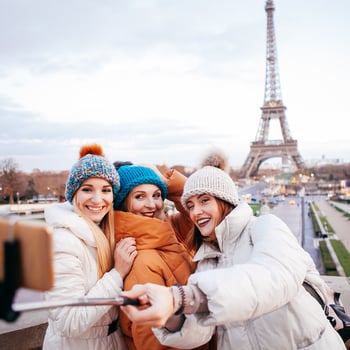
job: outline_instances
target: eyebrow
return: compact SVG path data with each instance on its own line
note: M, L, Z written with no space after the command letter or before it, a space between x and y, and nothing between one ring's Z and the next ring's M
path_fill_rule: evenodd
M199 198L199 199L203 197L204 196L211 196L207 193L203 193L198 195L197 194L197 198Z
M145 194L149 193L148 191L140 190L134 190L130 192L133 194ZM157 193L161 193L161 190L159 189L157 189L152 192L150 193L154 194Z
M95 185L87 183L86 183L81 186L94 187L95 187ZM106 184L101 187L103 188L110 188L113 186L110 184Z

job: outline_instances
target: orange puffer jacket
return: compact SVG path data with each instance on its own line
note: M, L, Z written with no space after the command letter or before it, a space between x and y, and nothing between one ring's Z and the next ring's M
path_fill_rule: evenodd
M182 206L180 201L183 190L184 184L187 178L183 174L173 169L169 169L164 175L167 179L168 194L167 199L173 202L177 210L177 213L170 215L167 222L156 219L148 218L120 211L115 211L115 229L116 241L119 241L121 238L131 236L136 238L138 254L134 262L132 269L124 281L124 289L128 291L134 284L152 282L163 285L170 286L176 282L185 284L189 276L195 269L196 265L191 262L192 258L180 242L184 243L190 231L194 226L187 212ZM121 311L120 316L120 324L128 344L129 350L150 349L154 350L175 349L173 348L161 345L149 327L136 327ZM206 345L197 349L204 350L211 348Z
M171 224L169 221L162 221L158 219L145 217L121 211L115 211L115 227L116 241L129 236L136 237L137 248L138 254L135 259L134 263L130 272L124 280L124 289L129 290L134 284L141 284L149 282L167 286L171 286L175 283L186 284L188 277L194 270L194 266L191 260L191 256L184 247L177 239ZM136 326L121 312L120 317L121 329L125 336L130 350L139 349L150 349L154 350L163 349L173 349L173 348L162 346L154 335L150 327Z

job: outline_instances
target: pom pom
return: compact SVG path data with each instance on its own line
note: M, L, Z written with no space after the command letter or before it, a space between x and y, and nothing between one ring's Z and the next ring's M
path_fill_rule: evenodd
M128 165L132 165L134 164L130 161L115 161L113 164L117 171L121 166Z
M201 167L208 166L210 166L215 167L224 171L227 171L228 165L228 161L227 157L223 151L219 149L212 149L202 161L201 163Z
M89 145L85 145L81 147L79 154L80 158L81 158L88 154L100 156L104 156L104 154L103 150L101 146L97 144L91 144Z

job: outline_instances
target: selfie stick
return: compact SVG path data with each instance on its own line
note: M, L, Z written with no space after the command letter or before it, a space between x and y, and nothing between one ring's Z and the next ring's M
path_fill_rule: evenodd
M139 306L140 304L139 299L130 299L125 297L107 298L90 298L84 297L82 298L73 299L69 300L47 301L30 302L18 303L12 305L13 310L18 311L31 311L44 309L48 309L57 307L72 306L93 306L114 305L119 306L132 305Z
M0 283L0 318L5 320L8 322L12 322L16 320L19 316L19 312L14 311L12 308L12 304L16 291L19 286L20 257L19 250L20 245L18 240L8 240L4 242L4 281Z

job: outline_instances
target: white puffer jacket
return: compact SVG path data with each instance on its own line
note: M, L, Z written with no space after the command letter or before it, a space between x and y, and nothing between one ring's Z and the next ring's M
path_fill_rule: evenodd
M97 258L96 245L91 231L85 220L74 212L73 206L67 202L48 206L45 211L46 222L53 227L54 271L54 287L46 295L46 300L66 300L87 297L117 297L122 288L123 281L119 273L114 269L104 274L101 279L97 280ZM118 317L118 309L113 306L66 307L50 309L48 324L43 346L44 349L75 349L106 349L123 350L127 349L119 329L108 336L108 325Z
M345 349L344 343L336 331L331 326L319 305L302 286L304 279L311 273L313 281L317 280L317 271L310 255L303 250L285 223L275 216L270 214L255 218L248 204L240 203L216 229L219 251L206 244L201 246L194 258L198 263L198 272L190 277L189 284L194 284L207 295L209 313L187 315L185 322L180 331L172 333L164 329L154 329L154 333L163 344L188 350L207 342L216 330L219 350L255 350L266 349L287 350L291 349L328 350Z

